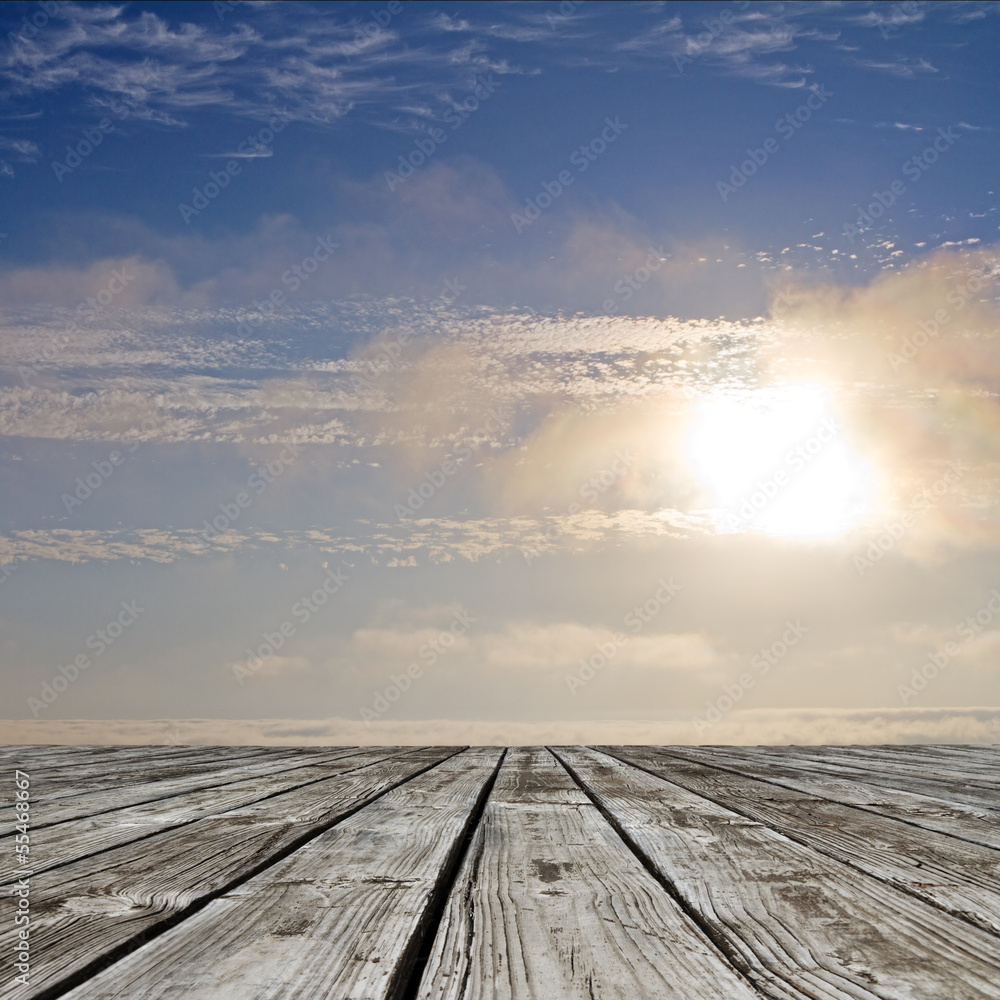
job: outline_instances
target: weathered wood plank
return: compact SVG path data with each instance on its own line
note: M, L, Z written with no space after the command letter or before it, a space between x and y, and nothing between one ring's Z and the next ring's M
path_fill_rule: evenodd
M33 786L37 791L35 801L55 823L92 814L93 803L98 803L101 811L111 808L118 808L159 797L165 798L201 787L213 787L249 776L275 773L338 758L344 754L354 752L354 748L329 748L325 752L305 758L281 752L256 755L250 759L221 754L217 760L210 751L185 759L168 756L145 762L138 760L120 769L112 763L95 763L89 768L67 768L65 777L54 779L51 773L43 770L33 776Z
M794 760L816 764L825 764L865 774L876 774L884 778L931 782L949 787L957 783L969 784L978 792L996 792L1000 785L990 774L956 766L948 767L909 753L891 753L865 747L811 747L746 747L747 753L774 756L777 752Z
M545 748L525 748L509 751L470 849L455 884L418 993L419 1000L639 1000L718 1000L759 1000L757 996L644 867Z
M243 806L386 759L413 753L415 748L388 747L365 751L350 751L332 756L315 764L299 764L276 773L265 773L219 785L159 798L136 805L32 829L30 863L35 875L108 849L137 841L171 827L178 827L205 817ZM0 837L0 856L6 852L13 856L13 843ZM16 881L14 874L0 875L0 886Z
M739 748L751 758L778 761L784 767L792 767L813 773L860 781L883 788L897 789L951 802L958 802L976 809L996 809L1000 802L995 792L974 785L963 780L941 780L904 773L896 768L882 767L864 767L844 761L840 762L828 759L815 754L802 754L799 747L788 747L786 752L758 747Z
M978 790L996 795L1000 790L1000 777L993 771L976 766L967 761L961 764L914 753L906 747L894 752L887 748L871 747L824 747L795 748L795 756L832 763L838 766L893 775L951 785L957 782L972 786Z
M280 795L205 818L175 830L169 829L133 845L126 845L67 865L33 881L31 894L32 934L32 986L17 991L18 1000L28 1000L89 968L120 949L129 949L141 938L263 868L401 782L453 755L459 748L428 748ZM0 927L0 955L13 953L13 922ZM10 983L0 983L0 997L13 996Z
M85 761L62 761L52 766L37 768L32 775L33 784L37 787L36 802L48 804L89 797L100 792L121 792L122 788L150 784L160 778L167 780L177 777L201 775L216 777L230 770L253 765L257 762L283 762L286 767L292 762L287 754L272 756L264 754L246 755L228 752L216 753L214 748L178 751L169 748L145 748L153 751L147 758L137 755L123 762L115 755L97 755Z
M1000 954L995 937L799 844L766 827L681 788L593 750L558 748L557 752L620 827L678 893L685 907L765 995L777 998L840 1000L984 1000L1000 981Z
M604 748L600 750L651 772L744 816L755 819L806 846L834 858L990 932L1000 934L1000 851L992 850L806 794L759 782L751 777L723 772L651 749L637 752Z
M669 747L662 750L678 757L699 762L728 771L745 774L778 786L838 802L987 847L1000 850L1000 812L948 801L909 791L903 791L866 783L857 778L848 779L837 776L839 772L817 773L782 765L779 760L754 759L737 751L725 754L719 750L706 751L701 747Z
M315 839L280 862L211 902L208 906L67 995L66 1000L152 1000L191 995L203 1000L240 997L295 998L299 1000L369 1000L393 996L414 958L422 922L449 861L460 848L467 825L502 753L498 748L461 754L399 787Z
M61 794L45 796L46 780L44 773L32 777L32 808L35 829L106 813L112 810L169 799L176 795L198 790L217 788L254 777L283 773L310 765L299 757L276 753L243 764L234 760L225 766L213 768L208 760L193 764L171 762L170 766L152 765L144 771L138 770L133 774L123 773L114 787L104 784L92 785L82 773L74 790L65 787ZM332 751L312 758L313 764L336 759L354 751L348 750ZM9 836L13 831L13 824L5 819L0 825L0 837Z
M243 747L99 747L85 756L68 760L60 755L38 769L37 777L42 788L40 793L46 801L68 795L79 795L82 788L92 791L117 787L123 779L149 782L158 769L177 773L184 767L190 772L218 772L267 759L287 759L292 756L283 748L277 752Z
M976 772L995 777L1000 763L1000 752L994 747L968 745L964 746L948 745L887 745L880 748L892 759L892 756L901 754L914 760L926 760L941 768L957 767L963 770L970 769Z

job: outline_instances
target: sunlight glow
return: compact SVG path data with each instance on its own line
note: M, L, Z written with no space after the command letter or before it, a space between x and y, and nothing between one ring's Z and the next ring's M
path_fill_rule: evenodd
M834 537L844 534L867 513L871 495L871 477L865 464L854 454L831 407L827 391L821 385L809 384L759 392L744 402L722 397L710 398L699 408L688 439L688 458L702 483L711 491L723 529L731 531L760 531L779 536Z

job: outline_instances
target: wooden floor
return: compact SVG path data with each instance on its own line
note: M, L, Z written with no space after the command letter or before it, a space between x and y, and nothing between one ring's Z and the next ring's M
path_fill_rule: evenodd
M31 775L29 984L16 983L14 907L0 907L0 998L321 1000L570 1000L672 998L679 1000L969 1000L1000 999L1000 747L617 747L421 748L0 747L8 789L16 767ZM12 808L4 791L2 897L17 887Z

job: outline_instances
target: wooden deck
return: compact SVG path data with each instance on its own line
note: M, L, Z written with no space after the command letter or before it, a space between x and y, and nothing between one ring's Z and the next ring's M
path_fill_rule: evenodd
M17 982L15 907L0 907L0 998L128 1000L383 1000L653 1000L998 1000L1000 996L1000 747L620 747L411 748L0 747L10 790L16 767L30 775L30 874L19 897L11 797L3 793L3 897L29 899L29 985Z

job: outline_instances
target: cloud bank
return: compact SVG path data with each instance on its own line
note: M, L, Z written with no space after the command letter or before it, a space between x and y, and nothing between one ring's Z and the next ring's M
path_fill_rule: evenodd
M995 744L1000 742L1000 708L893 709L862 710L774 709L735 712L700 738L691 723L684 721L475 722L444 719L365 723L343 719L311 720L268 719L262 720L130 720L0 721L0 738L5 744L102 745L137 744L314 746L335 745L573 745L577 744L748 745L897 744Z

